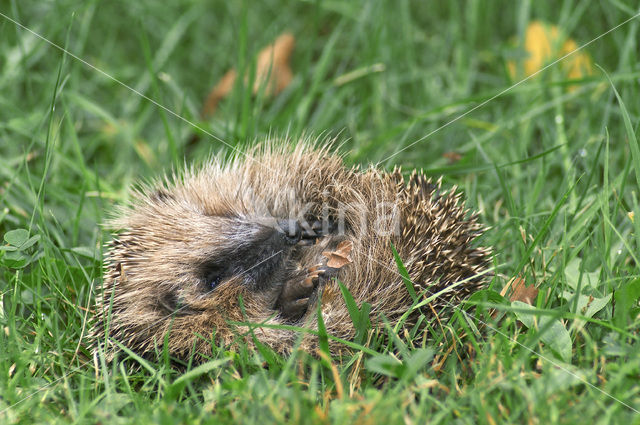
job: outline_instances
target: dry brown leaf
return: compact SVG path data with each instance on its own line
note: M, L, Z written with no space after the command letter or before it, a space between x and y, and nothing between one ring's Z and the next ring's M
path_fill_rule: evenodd
M453 164L459 161L462 157L463 156L459 153L454 151L450 151L442 154L443 157L447 160L449 164Z
M268 95L275 95L279 93L287 87L293 79L293 75L289 63L291 54L295 45L295 39L291 33L284 33L277 38L273 44L267 47L260 52L257 59L256 70L256 78L253 88L253 93L257 94L261 87L266 83L265 92Z
M524 47L529 57L521 63L524 76L530 76L541 70L544 66L578 49L576 42L563 34L562 30L556 26L537 21L529 23L525 34ZM592 60L586 53L576 52L561 61L560 65L569 79L578 79L592 74ZM512 78L523 78L517 71L517 65L515 61L508 61L508 68Z
M512 289L511 294L509 298L510 301L520 301L532 305L536 298L538 294L538 290L534 284L527 286L525 279L520 277L516 277L511 279L501 292L501 296L505 296L510 287Z
M339 269L352 262L351 253L353 246L351 241L346 240L341 242L340 242L334 251L325 251L321 254L328 259L327 264L328 267Z
M266 96L272 96L276 95L286 88L294 78L289 63L291 54L295 45L295 39L293 35L289 33L283 33L271 44L261 50L258 54L256 61L256 75L252 90L255 95L264 87L264 92ZM231 92L235 83L237 77L237 73L235 69L231 69L222 77L218 83L210 92L206 100L201 113L203 118L207 118L214 114L219 102Z

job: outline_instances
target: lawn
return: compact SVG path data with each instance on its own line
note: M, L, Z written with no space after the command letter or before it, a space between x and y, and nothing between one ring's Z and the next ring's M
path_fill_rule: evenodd
M6 0L0 5L0 423L407 423L640 423L640 125L639 15L634 2L624 0L535 2L431 1L195 1ZM131 186L217 154L226 155L269 137L288 137L294 142L304 136L337 137L348 164L376 164L383 168L421 169L430 176L443 176L443 186L457 186L488 229L480 242L492 249L493 278L421 346L400 335L344 358L316 358L300 352L286 359L271 353L219 346L214 359L200 368L176 369L166 355L145 361L125 354L111 364L93 355L87 339L109 233L101 226L116 206L128 200ZM286 30L295 36L291 82L278 96L250 92L256 54ZM526 79L524 38L535 20L557 26L561 44L569 37L582 49ZM199 111L208 92L231 67L243 76L210 118L202 119ZM511 282L536 286L531 305L501 292ZM569 75L567 65L579 55L590 62L590 72Z

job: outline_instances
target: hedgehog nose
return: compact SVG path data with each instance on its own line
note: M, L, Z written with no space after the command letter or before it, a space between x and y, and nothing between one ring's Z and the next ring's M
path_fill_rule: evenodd
M301 240L302 236L302 228L297 220L279 220L278 223L279 228L284 234L285 239L288 244L295 245Z

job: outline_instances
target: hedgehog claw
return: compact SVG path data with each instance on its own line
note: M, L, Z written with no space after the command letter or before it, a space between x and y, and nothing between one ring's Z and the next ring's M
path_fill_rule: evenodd
M309 268L309 274L316 277L325 279L329 279L336 276L339 269L331 267L327 265L321 264L316 265Z
M303 281L302 285L303 289L309 289L311 290L317 285L318 281L318 276L309 276Z
M313 266L308 269L309 276L316 277L316 278L325 273L326 266L322 264L318 264Z

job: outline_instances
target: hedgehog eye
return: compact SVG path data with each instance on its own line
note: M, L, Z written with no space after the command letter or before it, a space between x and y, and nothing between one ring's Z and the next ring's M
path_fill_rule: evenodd
M207 286L209 290L213 290L221 283L223 275L224 270L220 267L216 265L207 265L203 271L203 280Z
M211 289L215 289L219 284L221 280L222 279L218 276L213 276L208 279L208 284Z

